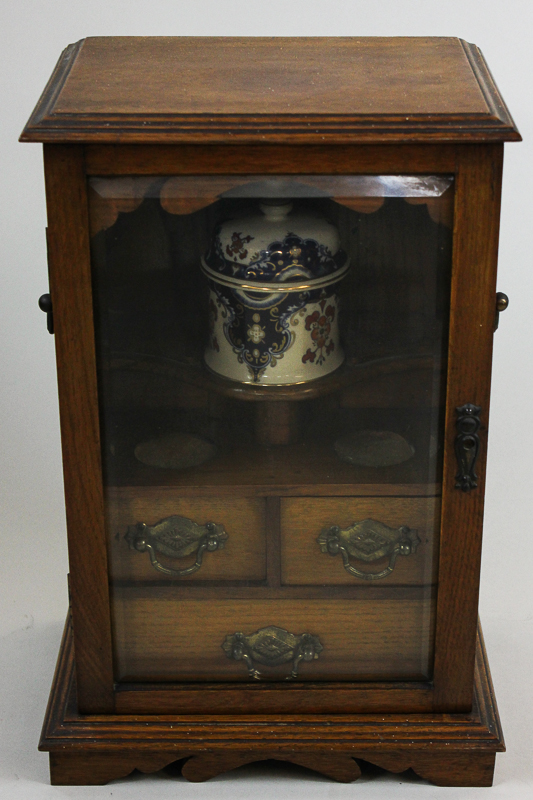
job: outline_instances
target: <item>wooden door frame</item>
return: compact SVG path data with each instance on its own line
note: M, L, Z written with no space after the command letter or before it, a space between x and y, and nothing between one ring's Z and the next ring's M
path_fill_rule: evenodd
M155 713L207 705L213 711L243 706L245 698L256 704L260 694L273 713L292 707L311 713L370 711L469 712L472 703L488 420L503 149L503 144L304 145L118 145L48 144L44 146L48 220L50 287L54 311L70 569L71 599L76 657L79 707L82 713ZM98 396L92 298L87 183L87 175L143 175L254 174L455 174L454 225L439 578L435 643L434 678L430 684L340 684L284 686L282 691L268 687L226 686L127 687L116 693L113 680L112 641L105 531L104 498L98 412ZM468 493L455 488L457 466L455 457L456 409L468 402L481 406L480 453L477 464L478 486Z

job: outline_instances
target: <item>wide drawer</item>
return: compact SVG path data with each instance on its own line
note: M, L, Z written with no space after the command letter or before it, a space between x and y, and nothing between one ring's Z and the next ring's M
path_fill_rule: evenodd
M161 589L157 595L146 590L121 589L114 592L113 611L113 627L116 679L122 681L253 681L252 671L257 670L259 680L287 680L296 669L297 680L424 680L431 677L433 653L433 622L434 600L430 592L419 590L419 596L401 596L401 589L392 599L336 600L217 600L180 600ZM402 591L413 594L413 589Z
M152 582L157 581L172 582L226 580L265 580L266 574L265 502L263 498L181 498L175 490L159 487L147 488L127 487L109 489L106 495L107 535L110 579L114 581Z
M440 497L420 498L371 497L361 498L337 497L333 498L282 498L281 503L281 572L283 585L348 585L369 583L384 585L423 585L434 583L437 577L440 518Z

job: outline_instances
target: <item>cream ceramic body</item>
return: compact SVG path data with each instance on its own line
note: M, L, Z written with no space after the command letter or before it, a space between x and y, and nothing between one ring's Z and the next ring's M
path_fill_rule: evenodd
M213 371L231 380L266 385L296 384L323 377L339 367L344 359L338 332L338 287L349 266L347 257L340 248L337 229L322 217L291 212L292 203L265 204L260 205L263 214L224 222L215 233L212 248L202 261L202 268L209 281L210 336L205 352L205 363Z

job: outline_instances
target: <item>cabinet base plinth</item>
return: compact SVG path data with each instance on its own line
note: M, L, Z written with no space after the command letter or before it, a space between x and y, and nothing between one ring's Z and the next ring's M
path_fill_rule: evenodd
M290 762L309 768L342 783L356 780L361 774L358 759L395 773L411 769L422 778L441 786L492 786L495 754L505 749L485 651L480 630L477 646L473 710L468 714L407 714L224 716L81 715L77 712L72 637L68 624L61 647L39 749L50 752L51 783L57 785L101 785L126 776L136 769L145 773L154 772L182 760L181 774L190 781L202 781L249 763L270 759Z

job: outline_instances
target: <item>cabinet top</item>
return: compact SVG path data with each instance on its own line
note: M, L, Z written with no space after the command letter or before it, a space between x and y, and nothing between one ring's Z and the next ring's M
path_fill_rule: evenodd
M512 141L521 138L478 48L459 39L444 37L303 37L299 38L265 37L91 37L66 48L21 136L21 141L115 143L258 143L459 142Z

